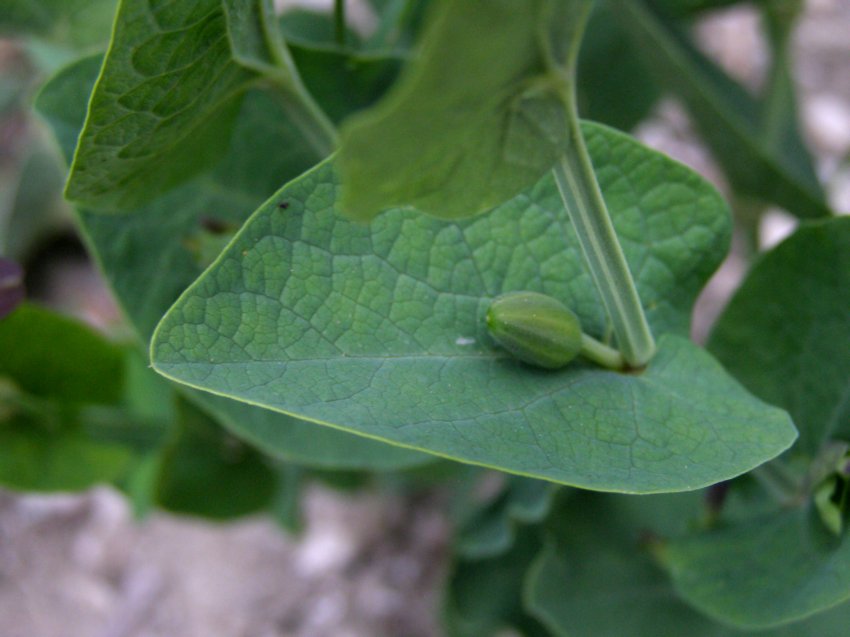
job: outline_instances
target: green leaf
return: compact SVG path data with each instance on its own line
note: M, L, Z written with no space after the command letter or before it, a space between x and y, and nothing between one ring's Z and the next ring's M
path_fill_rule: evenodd
M576 88L579 114L584 118L606 124L622 130L630 130L648 115L650 110L660 96L660 89L641 59L638 51L612 13L617 10L608 3L596 3L587 25L578 62Z
M0 254L14 258L23 259L40 239L53 232L64 222L63 213L67 211L61 195L64 180L64 173L53 154L45 151L40 145L34 145L29 156L22 162L7 218L0 210Z
M831 214L805 148L796 129L796 121L786 118L777 123L780 128L762 135L763 124L758 102L699 51L672 24L661 19L647 4L647 0L617 3L616 15L635 42L660 84L673 92L684 101L704 139L722 164L731 183L739 194L781 206L800 218L824 217ZM793 117L796 109L790 108L788 112ZM789 92L785 98L793 99Z
M0 376L9 376L23 391L36 396L71 403L113 403L120 399L123 389L123 354L120 349L80 322L34 305L20 305L12 314L0 321Z
M121 482L134 469L134 451L145 452L159 444L164 428L154 408L162 401L162 394L148 395L145 409L139 411L133 395L139 388L133 361L125 350L110 343L87 327L73 320L33 306L24 305L0 323L0 346L4 354L0 363L0 483L15 489L46 491L71 491L88 488L95 484ZM148 380L158 377L145 367Z
M508 478L506 487L495 500L478 510L464 522L458 532L454 545L455 552L464 559L480 559L499 555L506 551L513 545L518 529L523 525L531 524L541 521L549 512L555 490L554 484L543 481L513 476Z
M273 411L252 406L226 398L202 392L190 392L194 401L233 433L270 455L296 464L328 470L359 470L388 471L417 466L433 461L431 457L420 453L384 444L370 439L353 436L329 428L317 428L314 424Z
M700 496L696 494L681 494L638 498L581 493L576 493L546 522L548 541L526 577L525 601L527 609L556 635L574 637L680 637L684 635L708 636L710 623L674 597L663 572L653 563L645 541L651 534L682 532L699 512Z
M84 49L105 44L109 38L116 0L4 0L0 20L0 34L17 37L24 35L38 36L75 49Z
M638 498L579 493L548 522L549 536L545 547L528 573L525 594L526 608L558 637L679 637L743 637L747 635L762 637L843 637L850 619L850 605L842 606L791 626L755 632L739 630L719 624L700 614L679 599L648 549L664 535L680 535L700 515L698 495L651 496ZM760 581L752 584L762 592L773 582ZM723 559L715 556L709 559L714 569ZM764 547L751 547L755 554L761 553Z
M27 418L15 418L5 422L0 417L0 484L10 488L26 491L74 491L86 489L96 484L109 483L121 477L129 469L132 458L130 451L120 445L91 441L74 430L72 421L47 428L44 423L33 421Z
M539 539L535 529L524 529L511 551L490 559L470 561L461 560L455 561L445 595L443 613L444 624L449 637L481 637L501 634L499 630L507 628L520 629L525 637L545 637L546 633L522 609L521 591L523 575L539 548Z
M376 107L351 119L342 131L339 167L344 179L341 210L363 221L392 206L411 205L431 214L447 218L470 216L499 204L537 182L563 152L567 141L565 94L568 81L559 65L582 23L576 16L587 4L580 0L532 0L522 4L506 0L437 2L418 57L408 66L399 82Z
M721 621L749 630L775 626L798 620L850 599L850 544L845 537L838 540L809 508L794 508L672 542L664 547L662 561L670 573L677 592L696 608Z
M690 170L608 128L588 124L584 129L600 182L655 333L661 336L658 354L643 373L623 374L579 364L555 373L524 367L492 347L483 318L492 297L513 290L541 291L557 298L577 312L587 333L602 337L608 329L600 300L582 261L553 179L549 178L483 217L450 224L406 209L389 211L367 226L342 220L336 213L338 188L332 163L325 163L284 187L251 218L215 264L184 294L162 321L152 343L153 365L164 375L189 385L327 425L465 462L587 488L633 492L694 489L744 472L785 450L797 436L786 414L752 398L707 354L683 338L694 298L726 250L729 216L717 192ZM282 199L290 203L284 212L276 204Z
M156 501L161 507L171 511L218 519L228 519L256 512L270 506L277 489L277 474L257 451L225 433L201 412L184 402L181 409L178 434L166 450L160 464L156 485Z
M310 163L311 155L299 133L288 123L280 108L267 96L254 91L248 95L237 122L231 150L212 173L201 176L144 207L120 216L79 211L79 218L89 246L131 321L146 342L161 316L183 290L202 272L185 240L197 232L206 217L238 225L286 176L293 176ZM194 393L193 400L227 427L268 453L291 461L331 468L394 468L422 463L428 457L315 427L291 418L215 396ZM67 159L73 149L85 114L87 97L99 69L99 59L92 56L66 68L50 80L37 97L36 108L49 122Z
M832 439L850 437L850 350L846 347L850 326L850 219L840 218L804 226L757 263L717 324L710 345L730 371L762 399L788 409L800 431L800 443L788 453L811 463ZM810 502L803 507L783 508L724 528L671 543L666 552L666 562L678 590L697 607L726 622L747 628L771 626L797 620L850 598L850 550L846 530L838 540L814 513ZM827 520L835 529L837 520Z
M287 45L297 44L311 49L322 48L327 51L334 51L341 52L349 48L360 48L360 42L357 34L349 28L345 30L347 48L340 47L335 38L335 21L332 12L325 10L317 10L307 7L300 7L296 5L288 8L281 15L279 19L280 28Z
M340 122L354 112L370 106L385 92L397 75L399 67L399 60L391 57L375 57L290 44L292 57L303 76L305 84L311 93L322 106L333 122Z
M425 18L433 4L430 0L371 0L371 4L378 14L378 24L375 30L364 44L364 49L373 51L396 50L407 52L414 44L422 30Z
M788 411L800 432L800 439L793 451L813 458L829 438L837 436L850 440L850 350L847 346L850 324L850 218L838 218L805 226L758 261L718 321L710 337L709 348L732 374L757 396Z
M113 38L89 104L88 113L73 161L65 194L71 199L91 207L123 212L143 204L164 191L186 181L216 163L226 151L243 94L265 77L277 81L282 99L295 107L297 78L273 21L270 27L266 1L199 0L189 3L164 3L151 0L125 0L120 4Z
M0 483L22 490L63 491L85 489L95 484L122 482L134 469L134 452L145 453L161 443L170 395L146 365L142 371L131 352L110 343L89 328L76 321L34 306L24 305L0 323L0 347L4 353L0 367Z
M356 45L341 48L335 41L335 21L332 12L319 12L295 9L285 11L278 21L294 63L302 77L306 87L332 121L338 123L353 113L372 105L383 95L396 79L402 62L401 53L363 50L354 32L348 32L347 43Z

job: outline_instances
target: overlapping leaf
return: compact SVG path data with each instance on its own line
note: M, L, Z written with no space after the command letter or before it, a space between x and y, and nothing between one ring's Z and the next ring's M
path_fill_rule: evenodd
M158 0L124 0L120 5L112 41L90 101L87 116L73 160L66 193L71 200L100 209L123 212L143 204L213 165L225 153L243 94L264 78L277 81L284 101L294 107L299 100L294 87L298 81L265 0L238 2L227 0L201 0L175 3Z
M502 0L487 2L437 2L419 54L383 103L351 120L342 131L340 161L344 187L341 208L355 218L368 219L391 206L410 205L440 217L455 218L473 215L505 201L536 181L552 167L568 142L565 97L570 84L562 68L566 51L578 36L583 21L578 17L587 6L586 0L533 0L523 4Z
M226 519L256 512L270 506L276 489L277 474L261 454L225 433L202 413L184 402L180 407L180 419L178 431L161 458L155 486L156 503L168 510L214 518Z
M850 599L850 543L844 538L836 539L808 508L793 508L673 542L663 550L663 563L670 572L676 591L692 605L718 620L749 630L781 625L803 618Z
M509 551L489 559L468 561L459 559L454 563L445 594L443 616L448 637L479 637L483 635L496 635L509 628L517 631L524 637L546 637L547 633L538 622L524 612L521 593L523 575L537 552L540 543L538 529L524 529Z
M770 403L784 408L790 413L800 432L800 439L793 452L814 457L829 437L850 437L850 219L844 217L805 226L761 259L748 276L720 318L710 337L709 348L732 374L755 394Z
M697 612L678 597L661 569L654 562L649 546L663 537L682 535L700 516L700 496L682 495L632 498L579 494L548 521L549 539L528 575L525 594L527 609L558 637L680 637L684 634L695 637L839 637L844 635L850 615L850 605L845 605L790 626L754 632L741 630L722 625ZM767 596L776 581L748 581L750 585ZM714 570L730 556L719 557L714 552L705 565ZM760 546L750 546L753 555L758 555L765 549Z
M182 290L201 273L202 268L190 246L207 219L217 225L238 224L272 191L280 178L297 173L312 161L310 150L269 97L252 92L241 111L231 151L214 172L201 177L142 208L120 216L80 212L80 218L90 246L132 322L146 340L161 316ZM327 467L392 468L422 461L422 456L327 430L316 431L313 427L281 415L210 395L196 396L204 408L233 431L270 453L294 461ZM100 65L99 57L84 59L57 74L43 89L37 100L38 110L47 118L67 158L73 151L85 114L86 100Z
M549 178L485 216L452 224L400 209L383 214L368 227L342 220L337 211L338 186L333 165L327 162L287 185L257 212L215 264L182 297L160 324L152 345L153 364L161 373L186 384L320 423L475 464L589 488L635 492L692 489L742 473L784 450L796 435L786 415L752 398L705 353L683 338L694 297L727 248L729 214L716 192L690 170L608 128L588 124L584 129L597 172L655 332L661 336L657 356L642 374L620 374L579 364L553 374L531 369L506 358L490 341L482 320L489 301L499 293L519 289L542 291L561 299L577 311L587 332L602 337L606 331L604 314L554 185Z
M31 305L22 305L0 323L0 351L4 352L0 360L0 375L10 376L22 390L39 397L71 403L111 403L119 400L123 388L122 381L124 363L122 351L92 330L77 321Z
M4 0L0 14L0 33L7 36L33 35L51 40L58 44L80 49L104 44L108 41L116 0Z
M468 560L481 559L499 555L508 550L513 545L518 529L523 526L541 521L548 514L556 488L552 483L520 477L510 476L503 491L492 501L474 511L470 517L464 521L458 530L454 546L455 552L461 557Z
M805 226L766 256L754 268L719 321L711 339L711 348L734 374L759 397L789 410L800 432L800 444L790 452L801 461L812 461L830 439L848 440L850 430L850 219L841 218ZM749 628L787 623L850 599L850 542L846 532L836 539L808 507L797 505L671 544L664 555L678 590L696 606L725 621Z
M120 350L80 323L34 306L23 305L0 321L0 476L0 484L14 488L30 490L76 490L119 478L128 468L132 454L122 445L91 439L82 429L80 409L83 404L118 402L123 390L123 359Z

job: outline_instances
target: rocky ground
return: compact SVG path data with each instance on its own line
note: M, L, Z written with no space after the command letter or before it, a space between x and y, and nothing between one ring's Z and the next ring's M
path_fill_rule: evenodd
M137 524L120 494L101 488L79 496L21 496L0 492L0 637L439 637L437 610L440 583L446 571L446 548L449 526L433 499L408 500L395 495L336 493L315 485L304 499L306 530L298 537L287 536L268 519L249 519L235 524L217 525L161 514ZM845 0L810 0L795 41L799 54L797 71L805 133L818 153L818 169L838 210L850 211L850 3ZM698 30L703 44L734 73L755 87L764 75L766 55L753 11L737 8L708 19ZM722 180L704 149L694 141L687 118L674 102L666 100L638 131L641 138L692 165L723 186ZM744 270L742 261L733 254L698 305L695 337L701 338ZM785 214L777 210L767 217L763 240L774 243L794 225Z
M287 536L268 519L249 519L235 524L217 525L161 514L135 524L121 494L100 488L81 496L16 496L5 494L0 499L0 636L7 637L431 637L439 634L435 612L439 582L443 576L447 524L433 504L371 494L344 495L313 487L305 499L306 532L300 537Z

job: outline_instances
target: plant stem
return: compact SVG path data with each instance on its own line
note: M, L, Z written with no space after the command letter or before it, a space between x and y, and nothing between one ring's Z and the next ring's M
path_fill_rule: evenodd
M797 498L799 494L799 488L791 479L788 473L780 461L774 460L753 469L751 474L772 497L780 504L788 504L794 502Z
M589 2L578 19L584 21L579 26L564 67L566 86L563 94L568 130L568 149L552 169L567 212L573 224L584 257L612 324L618 347L627 364L632 367L644 367L655 353L655 343L643 310L637 291L596 179L592 163L581 132L575 93L576 66L583 28L586 23L590 7Z
M618 346L626 362L633 367L644 367L655 352L655 344L640 303L636 288L603 200L576 120L572 137L573 146L560 160L553 169L566 208L574 227L586 262L610 318Z
M582 333L581 337L582 341L582 346L580 354L584 357L603 367L615 370L622 370L625 366L625 360L620 352L610 347L586 334Z
M394 0L386 5L377 29L368 40L367 44L368 50L382 50L392 48L396 43L405 26L411 19L415 3L410 0Z
M796 0L786 0L782 2L766 3L762 10L762 18L772 51L772 58L763 99L760 136L766 147L774 152L781 152L788 121L798 121L794 84L791 74L791 39L796 19L801 9L801 3Z
M346 44L346 13L345 0L334 0L334 18L335 40L340 47L344 47Z
M328 156L334 151L337 141L337 133L335 127L305 88L294 85L291 81L285 84L276 83L272 92L285 111L287 118L300 132L309 146L320 160Z
M578 240L592 277L609 315L619 348L627 364L633 367L643 367L655 353L655 343L644 314L636 288L598 186L577 119L572 113L569 117L571 150L563 155L553 170L566 209L575 229Z
M274 68L265 74L265 82L284 109L288 119L302 134L308 145L313 149L318 160L324 159L334 151L337 143L337 132L335 127L304 84L278 28L277 21L270 10L270 3L265 3L262 15L263 27L269 52L274 62Z

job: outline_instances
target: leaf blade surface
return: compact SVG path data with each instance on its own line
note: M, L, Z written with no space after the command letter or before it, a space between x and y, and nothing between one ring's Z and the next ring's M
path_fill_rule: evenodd
M634 492L693 489L743 472L784 450L796 437L786 415L752 399L709 356L684 339L692 300L726 249L728 214L716 193L691 171L606 127L587 125L584 133L655 333L662 334L658 355L643 374L621 374L579 365L551 374L521 366L493 348L482 319L491 298L516 288L550 293L574 308L587 332L603 338L607 327L599 299L581 260L553 181L547 178L532 189L480 218L448 223L406 210L388 211L367 227L341 219L335 210L339 188L333 165L326 162L288 185L256 213L213 267L181 297L160 325L152 343L153 364L162 374L200 389L457 460L588 488Z

